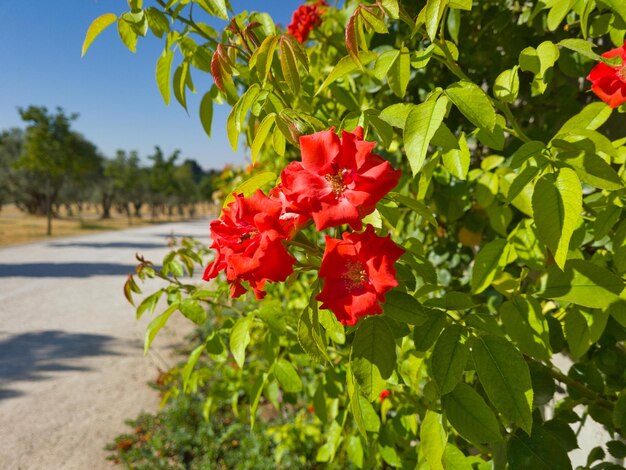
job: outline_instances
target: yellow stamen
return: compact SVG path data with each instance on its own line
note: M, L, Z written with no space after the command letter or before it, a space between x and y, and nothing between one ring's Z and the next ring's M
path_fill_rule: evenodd
M332 190L336 197L339 197L347 187L343 181L343 176L340 174L327 174L324 178L331 184Z
M349 262L346 267L346 269L342 277L346 283L347 288L352 291L361 287L365 284L368 278L366 271L363 265L359 262Z

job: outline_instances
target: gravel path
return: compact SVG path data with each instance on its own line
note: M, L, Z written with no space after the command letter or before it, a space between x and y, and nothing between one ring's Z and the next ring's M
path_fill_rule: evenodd
M151 318L135 321L133 308L123 298L122 287L128 273L134 271L134 253L143 253L148 260L160 262L167 249L168 235L189 235L205 241L208 233L208 221L167 224L79 237L65 238L0 249L0 469L109 469L114 466L105 460L106 452L102 449L116 434L127 430L123 422L141 412L158 410L158 395L145 384L157 377L158 368L166 369L175 361L171 356L174 345L192 328L187 320L174 317L156 339L149 354L144 356L142 350L145 327Z

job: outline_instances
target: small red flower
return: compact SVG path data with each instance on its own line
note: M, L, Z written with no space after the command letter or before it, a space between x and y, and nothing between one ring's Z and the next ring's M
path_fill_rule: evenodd
M395 244L389 237L380 237L376 235L372 226L368 225L363 233L343 233L343 240L326 237L326 246L318 277L324 278L324 288L316 298L323 303L321 308L330 309L343 325L354 325L360 317L382 313L381 303L385 303L385 293L398 285L394 264L405 251Z
M288 32L292 35L301 43L303 43L307 40L311 30L321 24L321 15L323 12L323 7L327 4L322 0L313 5L302 5L293 13L291 22L287 27Z
M384 389L380 394L380 400L381 404L390 394L390 392L388 389Z
M612 108L615 108L626 102L626 41L623 46L606 52L601 55L606 58L621 56L622 60L622 64L618 66L611 66L603 62L598 63L591 71L587 78L592 84L591 90L601 99Z
M354 133L343 131L341 139L332 129L301 137L300 142L303 162L291 162L281 174L284 195L293 206L293 210L312 217L318 230L322 230L329 227L348 224L355 230L362 230L362 218L375 210L376 203L398 183L401 173L380 157L372 152L375 142L363 141L363 130L360 126Z
M214 261L207 266L203 277L206 281L215 278L221 270L225 270L227 279L231 286L231 297L238 297L247 291L241 282L248 282L258 300L266 295L262 290L266 281L284 281L293 271L294 258L290 256L282 243L288 236L279 217L282 211L281 202L268 198L259 190L247 199L241 195L236 195L235 200L224 209L221 217L210 224L211 236L214 243L210 246L216 249L217 255Z

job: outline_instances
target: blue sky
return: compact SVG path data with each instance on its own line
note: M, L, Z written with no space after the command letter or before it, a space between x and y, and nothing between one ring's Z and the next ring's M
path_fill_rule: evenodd
M138 150L143 160L159 144L167 154L180 148L183 158L194 158L205 168L221 168L226 163L243 163L247 152L240 148L235 155L228 143L224 125L229 111L228 106L220 106L215 109L212 139L208 138L201 127L197 111L202 94L212 85L211 76L196 71L193 76L197 94L188 94L189 117L172 96L170 105L166 106L158 91L154 76L156 61L165 43L150 35L139 39L136 55L131 53L120 41L114 24L94 41L85 57L80 57L84 36L91 21L103 13L120 13L128 10L126 0L65 0L61 1L39 0L0 0L0 129L24 127L16 108L42 104L53 111L59 105L68 113L80 113L73 127L95 144L105 156L113 156L117 149ZM246 9L268 11L277 23L288 25L292 13L302 0L253 1L249 0L230 0L236 12ZM149 0L144 0L144 5L150 5Z

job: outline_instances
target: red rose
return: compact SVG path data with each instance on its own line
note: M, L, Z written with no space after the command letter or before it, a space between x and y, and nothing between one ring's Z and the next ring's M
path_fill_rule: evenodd
M304 43L307 39L312 29L321 23L321 15L323 11L322 7L326 6L325 1L319 1L314 5L302 5L293 13L291 22L287 27L288 32L296 38L300 43Z
M626 102L626 41L623 46L606 52L601 56L608 58L619 56L622 58L622 64L618 66L611 66L603 62L598 63L591 71L587 78L592 84L591 89L595 94L612 108L615 108Z
M364 233L343 233L343 240L326 237L326 246L318 277L324 278L324 288L316 298L323 303L321 308L330 309L343 325L354 325L360 317L382 313L381 303L385 302L385 293L398 285L394 264L405 251L395 244L389 237L380 237L376 235L372 226L368 225Z
M221 217L210 224L211 236L214 243L210 246L216 249L217 255L214 261L207 266L203 278L209 280L216 277L220 271L225 270L227 279L231 286L231 297L238 297L246 291L241 281L247 282L253 290L257 299L263 298L265 294L262 290L266 281L284 281L293 271L294 258L289 255L282 243L288 237L280 218L282 207L281 202L268 198L259 190L248 198L236 194L235 200L224 209Z
M348 224L355 230L361 230L363 217L375 210L376 203L398 183L401 173L380 157L371 152L376 143L363 140L363 129L359 127L354 133L343 131L341 139L331 130L300 137L302 162L293 162L286 167L281 174L284 196L293 204L294 210L312 217L319 231L329 227Z

